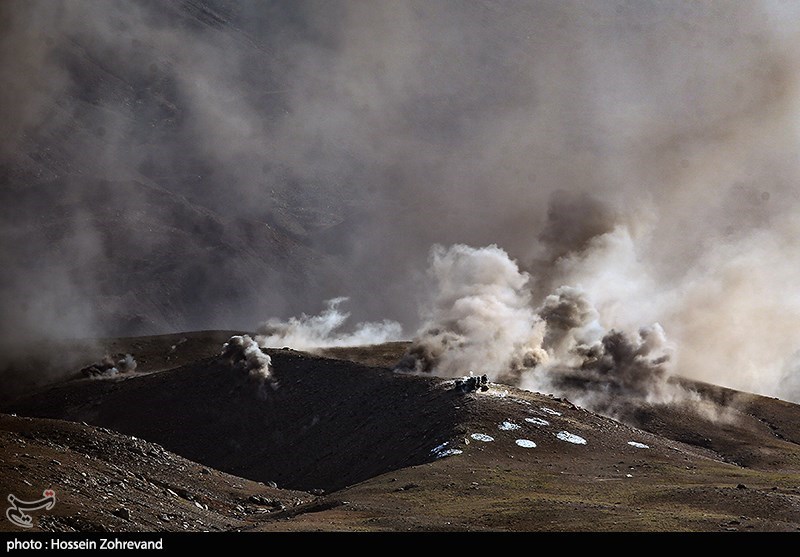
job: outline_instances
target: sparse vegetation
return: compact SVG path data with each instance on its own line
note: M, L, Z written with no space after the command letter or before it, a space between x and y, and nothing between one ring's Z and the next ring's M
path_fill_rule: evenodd
M5 406L0 421L4 448L0 489L18 492L23 481L59 490L59 505L37 523L42 530L121 530L248 529L270 531L332 530L337 531L716 531L723 530L790 531L800 527L800 447L777 424L798 423L800 407L772 399L721 390L709 398L737 410L736 418L718 422L669 405L647 408L639 427L586 411L565 400L493 383L487 391L460 392L442 386L444 379L393 373L388 362L403 351L403 343L325 351L336 359L289 350L269 350L279 388L266 400L258 399L213 353L226 333L185 334L179 367L157 371L165 350L174 352L175 336L104 340L116 350L134 352L145 365L126 379L71 379ZM561 441L555 434L565 429L587 440L584 446ZM433 449L444 443L460 452L439 459ZM514 444L520 436L536 441L533 449ZM472 441L472 433L487 433L492 442ZM647 449L629 445L630 440L645 441ZM51 419L27 419L21 415L46 416ZM383 364L371 367L348 359ZM506 422L521 425L519 429L500 426ZM696 436L685 435L691 425Z

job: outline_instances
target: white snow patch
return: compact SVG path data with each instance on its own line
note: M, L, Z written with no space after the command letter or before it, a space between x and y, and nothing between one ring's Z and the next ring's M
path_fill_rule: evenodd
M518 439L515 441L518 446L525 448L534 448L536 447L536 443L532 441L525 439Z
M626 474L626 478L631 478L634 476L631 474Z
M494 441L494 438L488 435L480 433L472 433L471 438L477 441L490 442Z
M496 396L500 398L504 398L508 396L509 392L508 390L498 391L492 389L492 390L489 391L489 394Z
M450 443L449 442L444 442L430 451L437 459L464 453L461 450L452 448L446 450L446 446Z
M543 412L556 416L561 416L561 413L555 410L546 407L542 407L540 408Z
M587 444L587 441L583 438L579 436L570 433L566 431L560 431L556 436L558 439L575 444Z
M542 426L546 426L551 425L549 424L551 423L546 420L539 418L532 417L527 417L526 416L525 421L536 425Z
M498 426L500 430L516 430L521 428L521 426L512 422L508 421L505 421Z
M445 447L450 443L448 442L444 442L431 450L431 453L437 453L445 449Z
M651 448L648 445L634 441L629 441L628 444L634 447L643 449L647 449Z

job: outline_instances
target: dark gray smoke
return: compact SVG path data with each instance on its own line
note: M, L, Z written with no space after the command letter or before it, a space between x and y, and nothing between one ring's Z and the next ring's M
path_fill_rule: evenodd
M630 2L626 0L440 1L189 0L179 1L4 0L0 5L0 181L0 252L5 260L0 281L1 340L9 346L72 335L84 337L222 328L247 329L266 318L325 312L324 300L349 295L353 322L397 321L409 332L420 328L419 305L428 298L424 270L431 245L499 246L527 273L528 307L538 308L563 284L582 290L605 328L635 336L640 327L660 322L672 344L675 373L799 401L794 355L800 347L797 244L800 208L797 119L800 46L795 26L800 10L794 3L771 0L747 2ZM471 324L464 316L446 345L456 346Z
M244 375L256 386L258 395L262 399L266 398L268 391L267 387L277 388L278 384L272 373L271 362L271 357L262 351L257 342L248 335L235 335L224 344L220 355L231 367L236 372Z
M575 346L568 361L548 368L542 373L523 378L523 386L531 389L560 394L583 406L599 412L612 415L618 412L620 405L634 402L661 403L679 401L697 401L697 395L668 381L670 375L669 356L666 352L667 343L662 328L658 324L641 329L635 336L618 331L611 330L595 343Z
M567 286L562 286L557 289L554 294L547 296L537 312L546 325L546 330L542 344L557 353L563 353L571 348L576 330L582 330L597 320L598 316L594 308L579 289Z
M607 329L585 292L576 287L561 286L537 308L533 307L529 284L530 277L497 246L479 248L456 245L449 248L438 246L432 251L430 272L434 295L427 307L426 320L396 369L401 372L432 373L448 377L486 374L493 380L515 384L524 388L563 395L586 407L613 415L621 401L664 402L690 398L690 393L669 383L671 347L661 326L657 323L631 331Z

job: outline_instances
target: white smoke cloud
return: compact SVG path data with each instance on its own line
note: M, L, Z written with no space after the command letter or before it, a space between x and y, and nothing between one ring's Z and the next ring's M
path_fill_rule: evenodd
M796 247L795 235L800 232L799 220L792 214L773 219L771 227L753 230L746 234L733 234L709 238L695 248L701 255L677 259L667 266L658 252L662 239L650 218L643 218L636 229L621 225L591 239L583 250L572 252L557 261L550 280L579 285L601 314L605 327L634 331L644 323L660 323L668 332L671 343L672 367L680 375L749 392L780 397L790 401L800 401L800 392L792 363L800 345L800 298L790 285L800 283L800 269L791 255Z
M793 401L800 402L800 351L797 351L789 358L781 374L780 381L781 386L784 392L788 393L788 399Z
M505 287L530 301L467 295L428 347L456 362L455 344L464 343L481 366L506 367L476 350L493 320L480 313L493 304L513 317L548 309L545 299L564 284L579 289L598 317L566 331L524 317L520 332L499 332L504 355L526 345L542 348L511 359L564 359L576 346L599 341L612 329L637 340L642 324L660 323L677 349L671 362L677 374L800 402L795 354L800 348L800 261L798 121L800 106L799 4L777 0L742 2L642 2L565 0L556 2L267 2L254 0L177 2L0 1L0 66L6 85L0 93L0 171L10 184L0 221L9 276L0 281L0 352L5 360L23 340L64 335L111 336L130 307L169 330L239 328L262 315L288 315L347 286L361 294L351 310L356 321L396 319L416 331L416 275L432 243L498 244L519 262L529 285ZM169 224L187 222L183 203L153 221L119 219L117 236L103 219L110 202L98 203L99 210L71 212L96 193L102 180L122 177L152 183L197 205L195 225L182 232L198 251L140 261L135 280L107 280L126 270L108 267L170 246L179 236ZM247 249L248 257L204 257L221 253L198 232L219 221L209 210L287 230L334 260L326 273L308 250L276 265L282 247ZM117 182L104 187L114 207L130 215L154 215L155 206L141 190ZM342 343L337 324L323 334L299 320L309 339L267 334L269 345ZM247 242L263 237L260 226L240 232ZM387 325L379 323L361 339L380 338ZM305 287L299 261L314 261ZM168 233L144 234L151 224L164 225ZM425 327L438 326L438 318L424 315ZM286 274L263 285L275 268ZM31 191L43 203L21 201Z
M124 373L137 371L138 364L135 359L131 354L126 354L116 362L116 367L119 371Z
M448 377L464 376L470 370L495 376L533 366L547 359L547 355L541 348L545 325L534 313L528 289L529 275L521 271L502 249L494 245L482 248L456 245L449 248L435 246L431 252L430 274L435 284L435 293L425 316L424 324L416 336L414 344L399 367L415 371L433 372Z
M724 243L711 250L703 264L695 268L675 290L673 307L663 309L669 325L681 347L679 364L681 372L692 377L746 391L775 396L800 403L796 369L793 365L800 343L800 298L794 285L800 284L800 268L791 255L797 248L794 238L760 230L746 238Z
M482 248L456 245L449 248L437 246L432 250L430 272L436 289L425 322L397 369L401 371L428 372L448 377L462 376L469 372L488 374L492 379L514 383L524 388L566 395L596 410L611 412L616 396L657 403L674 399L681 389L667 384L671 347L661 326L657 322L630 331L605 328L603 315L594 307L584 291L578 287L560 286L535 309L530 291L530 276L519 268L505 251L494 245Z
M118 354L114 356L107 355L99 362L94 363L81 369L81 372L84 376L92 378L112 377L122 373L132 373L136 371L138 364L132 354L127 353L125 354Z
M272 375L271 357L262 351L257 342L248 335L234 335L222 347L221 356L226 359L234 370L245 373L249 379L257 385L258 396L263 399L267 397L267 386L277 388L277 383Z
M583 250L564 254L541 277L551 284L563 283L535 305L533 275L523 271L500 247L436 246L432 251L430 273L435 289L424 316L424 322L398 369L457 377L472 371L531 389L563 395L594 409L611 411L610 397L622 395L649 402L698 399L668 379L673 374L762 394L778 394L787 401L800 401L798 361L800 302L789 285L799 283L800 271L785 254L790 249L785 236L764 231L718 244L688 272L665 285L646 258L652 230L643 222L635 232L622 224L587 241Z
M350 316L347 312L340 310L340 306L348 300L345 296L328 300L326 309L317 315L308 315L304 314L299 317L292 317L287 320L270 319L258 327L256 340L262 347L289 347L300 350L308 350L336 346L356 346L376 344L401 339L402 328L399 323L387 320L380 322L367 322L358 324L353 331L347 332L342 329Z

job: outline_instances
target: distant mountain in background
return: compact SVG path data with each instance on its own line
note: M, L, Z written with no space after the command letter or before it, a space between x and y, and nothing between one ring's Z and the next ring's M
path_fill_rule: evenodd
M23 72L19 91L7 94L8 131L0 152L0 231L4 270L0 279L0 299L4 308L3 339L8 340L42 332L58 336L142 334L225 325L253 326L270 314L304 311L310 293L324 290L315 277L330 281L334 262L314 247L313 237L341 220L341 210L328 194L292 182L291 170L270 168L267 161L252 155L245 164L258 166L257 178L235 174L241 152L222 162L214 160L204 135L210 124L200 121L212 109L237 115L236 98L220 98L218 106L200 106L189 90L192 68L205 54L247 62L252 79L229 84L232 91L242 95L266 126L283 101L278 93L253 96L276 87L270 74L270 52L239 26L245 3L186 1L91 4L98 14L79 4L47 4L53 11L42 14L41 5L7 4L0 10L13 29L3 49L4 69ZM13 115L16 106L28 109Z
M800 14L791 3L625 3L472 1L340 2L257 0L5 0L0 3L0 330L0 369L41 368L43 345L54 341L223 329L251 331L264 321L320 314L330 299L346 298L347 327L364 322L396 321L407 338L419 333L436 298L438 276L430 264L438 246L498 247L509 262L476 274L457 272L468 287L515 266L524 308L536 309L562 287L583 289L601 327L633 334L657 324L672 351L676 374L731 388L798 401L800 303L789 286L800 282L800 265L790 257L798 235L797 82L800 46L791 24ZM21 367L4 361L22 352ZM468 322L486 314L476 307Z

